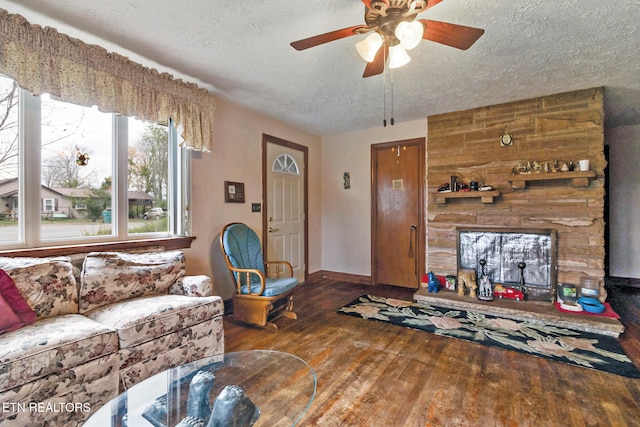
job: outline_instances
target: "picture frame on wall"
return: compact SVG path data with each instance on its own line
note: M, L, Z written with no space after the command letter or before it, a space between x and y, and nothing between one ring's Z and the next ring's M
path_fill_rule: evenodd
M225 191L225 202L230 203L245 203L245 198L244 183L228 181L224 181Z

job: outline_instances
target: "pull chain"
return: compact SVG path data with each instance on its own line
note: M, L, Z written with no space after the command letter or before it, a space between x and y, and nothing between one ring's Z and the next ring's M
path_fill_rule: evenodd
M391 112L390 125L393 126L394 124L394 85L393 70L390 71L391 81Z
M387 79L387 77L386 50L384 53L384 56L383 81L383 127L387 127L386 110ZM390 70L390 86L391 106L391 110L390 125L394 126L395 122L394 117L394 87L393 70Z
M386 50L383 50L384 61L383 70L383 127L387 127L386 112L386 91L387 93L386 86L387 82L386 75ZM382 46L382 49L384 49L384 46Z

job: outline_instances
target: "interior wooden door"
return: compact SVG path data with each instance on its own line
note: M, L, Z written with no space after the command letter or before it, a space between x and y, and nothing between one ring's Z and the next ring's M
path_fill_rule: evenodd
M372 174L373 178L372 195L373 204L372 209L372 276L374 283L413 288L418 288L424 267L424 196L424 139L417 139L372 145Z

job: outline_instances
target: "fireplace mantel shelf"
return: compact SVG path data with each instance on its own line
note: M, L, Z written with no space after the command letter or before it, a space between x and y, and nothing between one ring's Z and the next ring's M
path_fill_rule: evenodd
M529 174L511 175L509 181L514 189L522 189L526 188L527 182L534 181L542 181L568 179L571 180L571 187L588 187L589 185L590 179L596 177L596 172L592 170L588 171L553 172L545 173L535 173Z
M441 192L435 193L437 203L442 204L446 204L448 199L475 198L479 199L483 203L490 204L494 202L494 198L500 196L500 192L496 190L489 191L469 191L447 192Z

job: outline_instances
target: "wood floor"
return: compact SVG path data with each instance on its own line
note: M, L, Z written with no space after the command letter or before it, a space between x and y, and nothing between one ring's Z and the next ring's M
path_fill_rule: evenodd
M269 349L291 353L307 361L317 373L317 393L314 401L299 425L306 426L625 426L640 426L640 381L509 351L378 322L337 314L338 308L365 293L408 300L412 300L413 290L384 286L368 286L326 280L300 286L295 293L297 320L283 318L276 321L280 331L273 333L238 324L230 317L225 317L226 352L254 349ZM630 323L620 340L631 359L640 367L640 326Z

